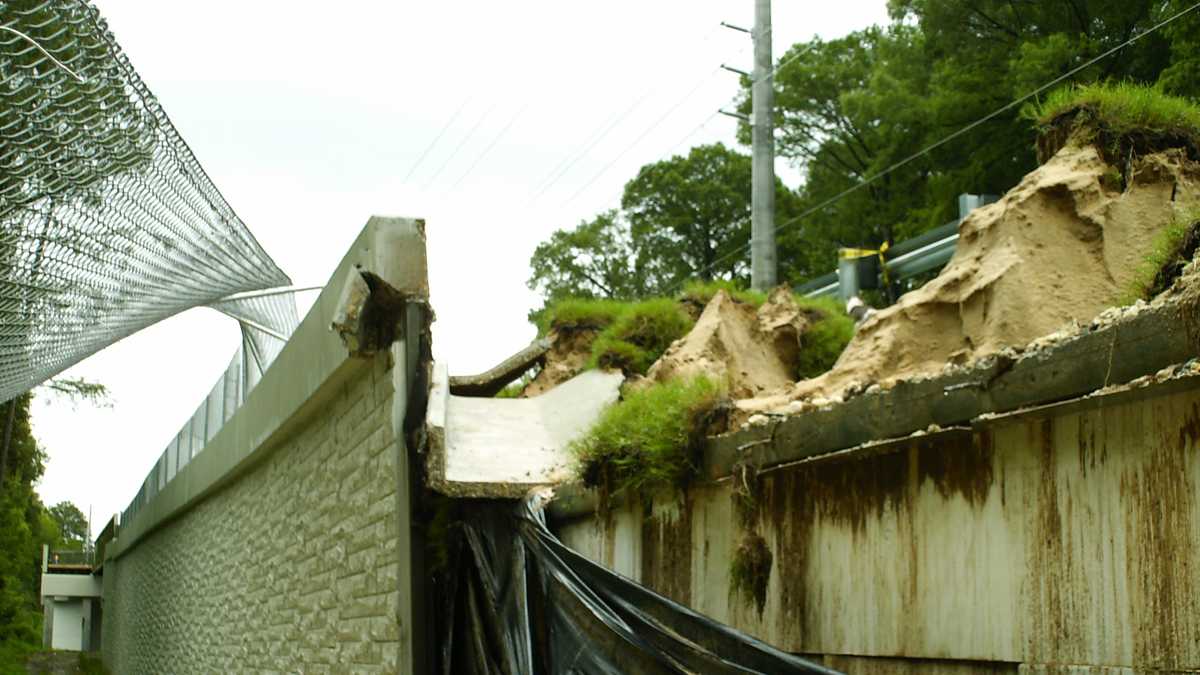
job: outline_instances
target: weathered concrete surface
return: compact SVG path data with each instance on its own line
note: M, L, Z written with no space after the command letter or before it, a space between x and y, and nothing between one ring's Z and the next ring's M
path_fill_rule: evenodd
M426 672L420 560L421 544L411 526L411 462L404 435L407 404L417 376L423 329L408 311L393 319L404 328L391 346L368 359L351 358L330 325L345 278L363 268L399 289L424 289L424 234L422 221L373 217L285 348L243 405L206 447L119 532L106 548L103 579L105 663L117 673L302 672Z
M459 396L490 397L494 396L537 364L545 361L545 357L551 346L551 341L547 336L534 341L529 345L491 369L475 375L461 376L450 376L449 381L450 393Z
M449 496L464 497L522 497L535 486L559 483L570 478L572 459L566 447L586 431L599 417L603 410L618 399L623 376L619 372L587 371L537 397L522 399L502 399L455 396L449 393L449 380L445 365L435 363L433 379L426 419L429 448L427 477L430 487Z
M1193 377L1122 392L977 421L971 433L930 434L895 443L895 451L794 463L747 478L753 507L739 508L731 480L692 489L682 503L663 495L648 512L639 504L616 509L606 517L589 516L559 526L564 541L590 557L720 621L724 621L790 651L835 657L874 657L855 664L854 672L881 672L879 658L928 659L942 667L957 661L961 672L992 672L1020 664L1025 672L1079 672L1117 668L1184 670L1200 668L1200 501L1200 383ZM762 536L772 555L764 606L730 588L730 564L741 541Z

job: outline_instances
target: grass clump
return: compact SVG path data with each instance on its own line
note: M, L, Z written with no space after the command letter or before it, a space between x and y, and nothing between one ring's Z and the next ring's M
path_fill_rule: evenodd
M606 299L590 299L566 298L555 302L537 313L536 324L539 330L539 335L545 335L552 329L590 329L601 330L612 324L623 313L627 310L630 303Z
M1169 95L1154 86L1127 83L1098 83L1065 87L1053 91L1041 102L1027 106L1023 111L1024 116L1034 121L1039 131L1038 148L1040 161L1046 160L1070 141L1094 143L1111 164L1122 162L1131 154L1141 155L1170 147L1183 147L1193 155L1200 153L1200 107L1188 99Z
M797 364L797 379L806 379L818 376L831 369L855 333L854 320L846 314L843 304L839 298L826 296L817 298L797 296L797 303L815 319L801 336L802 347L798 353Z
M654 384L630 393L620 402L607 410L587 434L571 444L570 449L579 463L582 480L586 486L601 489L610 494L632 491L648 494L664 488L684 488L696 471L699 449L722 398L722 389L715 380L702 376L689 379L680 379Z
M1148 300L1169 288L1187 263L1191 260L1200 244L1200 209L1192 209L1178 215L1157 234L1148 253L1135 270L1134 276L1119 300L1119 305L1129 305L1140 299Z
M719 291L724 290L735 300L758 308L767 300L767 294L761 292L742 288L736 281L726 280L693 280L686 283L680 300L694 302L702 307L708 304Z
M628 304L612 323L602 331L593 344L589 367L618 368L628 373L644 374L671 344L675 340L687 334L694 322L675 300L660 298Z

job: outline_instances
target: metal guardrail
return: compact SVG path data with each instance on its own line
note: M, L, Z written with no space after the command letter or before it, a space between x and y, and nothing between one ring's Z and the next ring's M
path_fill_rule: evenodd
M888 277L897 280L906 279L944 266L953 255L957 243L959 226L972 210L996 201L998 197L994 195L978 195L964 194L959 196L959 218L891 247L884 256ZM818 277L796 287L796 292L812 297L838 294L844 284L837 271Z
M55 566L92 566L95 558L93 550L89 549L80 550L68 550L50 551L48 557L48 565L52 567Z

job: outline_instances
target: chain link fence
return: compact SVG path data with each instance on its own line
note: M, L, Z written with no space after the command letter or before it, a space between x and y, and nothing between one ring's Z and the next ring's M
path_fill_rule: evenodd
M291 284L217 190L121 50L94 7L79 0L0 0L0 402L12 398L120 339L188 308L213 304L230 294ZM260 334L255 350L271 349Z

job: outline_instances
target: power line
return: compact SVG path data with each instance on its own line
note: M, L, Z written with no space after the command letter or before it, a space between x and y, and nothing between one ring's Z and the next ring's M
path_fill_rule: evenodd
M428 181L422 189L425 189L432 185L435 180L473 136L474 134L489 116L496 106L495 101L485 112L452 151L445 161Z
M470 98L467 98L459 107L457 111L453 114L435 137L418 158L404 178L402 182L406 184L416 170L437 144L450 127L470 102Z
M492 141L476 158L470 165L464 174L461 175L449 189L448 191L453 191L463 180L469 176L476 167L490 152L507 133L513 126L529 106L527 101L517 112L500 132L494 137Z
M627 108L610 121L598 135L589 136L591 142L585 142L585 146L568 156L569 161L560 162L552 172L548 182L536 193L530 201L530 205L535 203L572 168L638 108L660 91L658 86L666 77L654 79L650 86L642 96L638 98ZM720 29L720 25L714 27L697 43L702 47ZM737 56L746 51L746 46L733 55ZM712 72L705 76L701 83L712 77ZM684 98L690 97L691 91ZM542 185L545 179L537 184Z
M668 111L645 131L629 146L624 150L564 203L564 206L574 200L616 164L626 154L635 147L650 133L655 129L688 100L715 74L721 71L724 67L718 67L715 71L711 72L702 80ZM772 77L781 69L813 49L811 45L807 45L787 59L781 62L759 79L767 79ZM743 47L735 56L745 52L748 47ZM751 79L751 87L760 80ZM548 186L539 192L538 197L550 187ZM737 102L737 94L730 101ZM594 142L585 152L595 146ZM702 125L711 120L711 115ZM719 113L713 113L714 116Z
M575 199L606 173L630 151L638 145L699 91L714 75L721 72L721 68L716 68L701 80L670 108L644 131L629 145L623 150L562 204L565 206Z
M1200 2L1197 3L1097 56L990 113L895 163L875 174L844 190L776 227L776 233L799 222L808 216L819 211L880 179L920 157L925 155L1019 105L1139 40L1199 8ZM735 250L696 271L701 272L709 271L740 252Z

